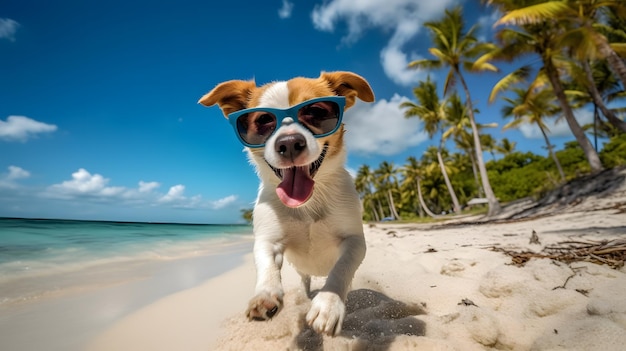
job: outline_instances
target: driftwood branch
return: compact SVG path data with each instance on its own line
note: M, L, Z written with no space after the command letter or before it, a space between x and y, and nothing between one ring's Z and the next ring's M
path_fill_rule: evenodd
M521 267L532 258L546 258L566 263L579 262L589 262L597 264L605 264L615 269L621 269L626 261L626 239L617 239L608 241L566 241L544 247L541 252L536 252L509 250L503 248L492 246L490 250L504 253L512 258L512 263Z

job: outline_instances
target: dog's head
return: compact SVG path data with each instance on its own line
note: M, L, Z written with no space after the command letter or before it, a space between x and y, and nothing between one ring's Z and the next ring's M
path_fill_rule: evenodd
M356 98L370 103L375 99L371 88L365 79L351 72L324 72L317 78L296 78L283 82L275 82L257 87L254 81L231 80L220 84L198 101L205 106L218 105L229 120L241 142L247 147L259 170L261 177L272 177L266 180L276 185L276 193L285 206L293 208L303 206L313 194L314 178L320 169L343 153L343 125L341 121L343 111L354 105Z

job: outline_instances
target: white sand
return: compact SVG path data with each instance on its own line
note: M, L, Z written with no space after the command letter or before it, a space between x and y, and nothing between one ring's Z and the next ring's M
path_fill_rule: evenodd
M616 270L607 266L584 262L563 263L546 259L532 259L522 267L512 265L510 256L487 249L493 247L539 252L544 246L568 240L626 239L626 184L598 196L592 196L559 210L552 209L550 216L506 223L466 224L461 220L453 226L379 224L365 227L368 250L365 260L357 272L347 304L348 313L342 334L334 338L318 336L304 325L303 317L310 303L299 285L299 278L288 264L282 269L286 293L284 309L269 322L248 322L244 315L248 300L253 294L255 269L249 254L245 264L196 288L168 296L127 317L94 339L89 350L279 350L293 349L320 350L593 350L609 351L626 349L626 268ZM538 235L542 245L528 244L533 229ZM313 287L320 287L322 280L316 280Z

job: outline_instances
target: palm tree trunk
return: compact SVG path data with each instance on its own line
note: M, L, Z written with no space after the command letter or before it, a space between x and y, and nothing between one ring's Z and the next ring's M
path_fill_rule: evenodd
M565 182L566 180L564 172L558 159L556 155L553 150L552 146L544 129L541 125L538 125L541 132L543 136L550 155L554 162L555 162L556 166L561 178L561 182Z
M574 135L584 152L593 173L603 170L603 167L599 158L591 143L585 134L578 122L575 118L570 106L567 101L567 98L562 87L558 73L551 60L543 58L543 60L547 75L551 83L554 92L558 100L570 129Z
M378 208L378 209L380 216L379 218L381 219L385 217L384 209L381 202L379 201L381 200L377 200Z
M626 133L626 122L619 119L614 113L614 112L607 108L596 86L593 76L591 68L587 60L582 60L582 66L583 66L588 83L589 83L588 88L589 93L592 98L594 103L602 112L609 122L619 130Z
M395 219L401 219L401 218L397 212L395 206L395 205L392 194L391 188L388 189L389 206L391 213L392 217L393 215Z
M603 39L598 46L598 49L602 57L606 58L607 62L616 75L620 78L623 87L626 87L626 65L623 60L610 46L610 45L604 36Z
M594 148L597 153L598 151L598 124L599 118L598 107L595 103L594 106L594 121L593 125L594 141Z
M428 215L434 218L437 217L427 206L423 198L422 192L421 189L421 182L419 177L417 178L417 182L418 198L421 206Z
M478 192L478 197L480 198L484 197L484 193L479 179L477 167L475 159L475 154L473 150L469 150L468 153L472 166L473 173L475 182Z
M376 209L373 204L369 207L371 207L371 211L373 215L373 219L378 222L379 220L380 222L380 218L376 210Z
M454 212L458 214L460 214L461 210L459 202L457 196L451 183L444 164L441 154L438 150L437 155L439 164L443 175L444 176L444 180L450 194L453 204Z
M482 147L480 142L480 138L476 124L469 90L465 81L457 66L455 71L464 89L466 97L466 103L468 107L468 113L472 129L477 163L481 178L484 192L488 202L489 207L487 216L493 216L498 214L501 210L500 205L491 187L483 157Z

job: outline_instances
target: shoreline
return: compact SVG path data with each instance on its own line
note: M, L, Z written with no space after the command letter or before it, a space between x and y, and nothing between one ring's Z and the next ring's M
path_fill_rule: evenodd
M142 259L120 263L110 263L96 269L91 268L73 273L66 278L61 274L57 276L58 280L44 280L43 284L53 288L57 283L60 287L58 291L50 290L50 292L24 301L18 299L14 302L0 305L0 349L15 350L37 350L41 349L65 351L84 350L92 339L125 318L165 297L194 288L243 264L246 253L251 252L252 238L242 238L238 241L216 246L216 250L200 255L176 259L158 260L146 260ZM7 288L19 289L20 287L7 286Z

